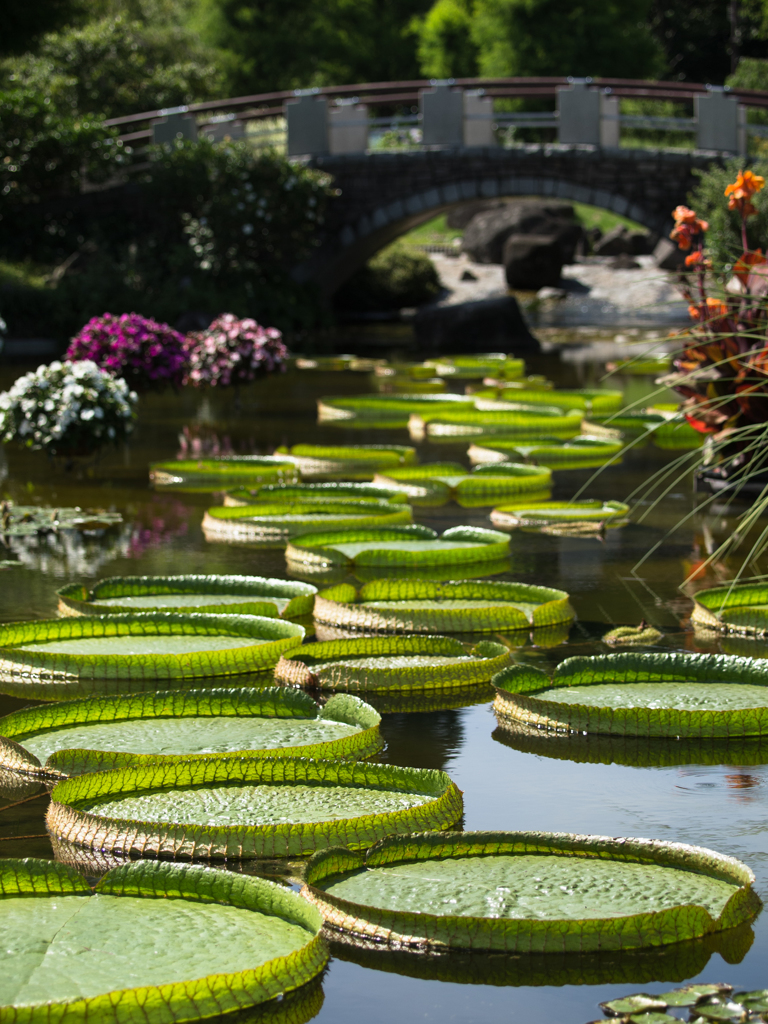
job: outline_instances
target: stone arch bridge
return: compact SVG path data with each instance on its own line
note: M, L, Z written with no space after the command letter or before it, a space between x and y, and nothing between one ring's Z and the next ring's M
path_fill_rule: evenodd
M330 294L368 259L406 231L467 200L522 196L541 196L590 204L629 218L661 235L671 229L671 211L685 200L698 181L695 172L712 166L714 154L642 149L604 149L588 146L533 145L508 149L497 148L358 154L313 157L309 164L332 175L340 194L330 206L322 243L309 262L296 269L298 279L315 281L323 293Z

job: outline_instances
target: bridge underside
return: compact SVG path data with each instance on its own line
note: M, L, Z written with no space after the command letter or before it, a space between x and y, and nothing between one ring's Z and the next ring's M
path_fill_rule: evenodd
M406 231L467 200L520 196L540 196L590 204L629 218L660 234L670 229L672 209L685 201L698 179L693 172L719 161L719 155L692 151L600 150L593 147L541 145L510 149L440 150L405 153L380 153L314 158L312 165L332 175L340 194L331 205L323 242L310 261L296 270L300 279L314 281L325 295L330 295L372 255Z

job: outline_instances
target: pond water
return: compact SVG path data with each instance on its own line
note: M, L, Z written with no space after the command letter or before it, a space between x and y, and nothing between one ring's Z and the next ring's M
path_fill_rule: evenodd
M351 431L316 423L315 400L320 395L361 393L370 389L365 375L291 371L244 389L241 395L156 395L142 400L141 422L129 449L108 454L92 476L78 480L52 469L43 455L8 450L4 495L20 503L107 508L121 512L126 521L99 536L57 535L9 540L0 574L0 621L55 616L55 590L68 582L95 580L106 575L190 573L246 573L287 578L283 549L207 542L200 527L203 513L213 501L209 495L151 491L146 474L149 461L203 453L270 453L278 443L409 443L407 431ZM657 761L665 767L630 767L620 763L579 763L504 739L484 695L482 703L442 711L384 714L382 732L388 745L381 759L393 764L446 770L464 793L464 827L473 830L544 830L656 838L704 845L743 859L757 873L759 894L768 902L768 755L739 746L738 763L677 763L674 751ZM320 1024L389 1024L392 1020L472 1024L491 1021L581 1023L600 1017L598 1002L630 991L660 992L694 977L750 989L768 986L768 912L753 927L719 951L717 942L643 958L583 961L573 957L461 959L415 966L412 959L376 953L335 955L323 980L325 1003L315 1019ZM566 641L545 649L528 642L519 655L542 668L572 654L605 652L598 639L610 627L647 620L664 632L663 645L672 650L722 650L768 657L768 643L727 641L698 645L687 622L692 603L678 588L712 544L733 530L735 519L717 507L695 514L671 537L666 532L695 508L691 477L683 473L644 522L607 531L603 539L512 533L511 571L493 577L568 590L578 617ZM651 474L671 464L680 455L647 445L634 447L619 464L595 476L593 470L556 470L554 498L569 499L584 486L582 497L623 500ZM0 856L53 856L43 825L47 796L11 807L21 796L9 789L0 791ZM555 352L531 361L529 372L544 373L562 386L586 386L601 378L602 366L583 345L560 358ZM463 509L454 503L438 508L414 508L414 520L439 530L462 524L489 527L488 508ZM457 461L467 466L467 441L429 442L418 443L420 461ZM632 402L653 391L652 377L622 379ZM713 585L729 568L723 565L702 575L696 585ZM0 694L0 714L29 703ZM3 367L0 388L6 388L21 368ZM656 551L633 572L642 557L658 542Z

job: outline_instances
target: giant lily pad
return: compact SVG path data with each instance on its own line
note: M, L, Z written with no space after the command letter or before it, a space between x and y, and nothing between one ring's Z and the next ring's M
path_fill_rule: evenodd
M53 861L5 860L0 867L0 919L4 940L1 954L0 1017L15 1022L97 1021L121 1024L139 1020L154 1024L203 1019L256 1006L302 986L321 971L329 956L320 932L323 920L318 912L290 890L264 879L230 874L201 866L146 863L122 866L107 873L92 891L79 873Z
M560 469L592 467L615 461L624 446L621 441L587 435L579 435L570 439L545 438L523 442L513 439L498 438L469 446L468 455L472 464L481 465L503 463L522 459L537 465Z
M215 760L175 761L164 764L119 768L109 772L85 774L59 783L53 791L46 824L53 835L75 845L111 853L184 858L228 858L300 857L340 843L351 849L363 849L387 835L409 833L421 828L445 828L456 822L463 811L460 791L444 772L347 761L314 760L307 758L251 758L223 757Z
M21 506L9 501L5 500L0 503L0 534L4 537L26 537L46 532L57 532L63 530L96 530L122 523L123 519L121 514L104 510L84 510L78 507L61 507Z
M384 693L392 691L413 692L454 688L466 688L471 685L486 683L511 660L510 650L500 644L484 641L471 648L450 637L429 636L425 637L376 637L339 640L309 645L306 651L284 656L275 668L275 680L285 685L352 693Z
M370 373L386 361L362 357L352 354L340 354L331 356L298 357L294 360L296 368L302 370L313 370L326 372L331 371L346 371Z
M365 421L366 426L376 423L386 424L389 420L392 425L405 425L410 414L425 410L474 409L474 402L472 398L452 394L422 395L396 394L387 395L334 396L320 398L317 403L319 422L336 422L356 420Z
M613 655L569 658L558 665L551 678L531 666L515 665L503 671L493 680L499 691L494 706L500 724L520 722L546 729L630 736L724 738L768 736L768 666L765 662L723 655L622 653Z
M374 938L383 945L429 949L467 949L518 952L575 952L627 950L671 944L728 929L753 919L761 907L750 868L735 859L699 847L641 839L617 839L556 833L468 833L434 833L385 839L363 855L341 849L327 850L309 860L303 895L322 912L327 928L351 941Z
M286 549L286 558L289 566L317 567L321 569L338 564L388 566L393 568L404 566L413 568L446 565L475 564L502 559L509 554L509 538L499 532L472 527L456 527L446 530L440 537L424 525L386 529L364 529L304 534L290 543Z
M525 372L525 360L510 357L503 353L486 353L488 354L447 356L425 360L424 365L434 370L436 376L466 380L481 379L489 375L494 375L508 379L521 378Z
M246 615L220 615L153 613L118 614L98 617L81 617L14 623L0 627L0 675L41 699L62 700L71 690L81 696L80 683L92 683L93 693L142 691L156 689L158 681L172 681L181 686L187 680L262 671L274 665L284 651L303 642L304 630L300 625L275 618Z
M514 504L496 507L489 516L493 524L501 529L510 530L519 528L542 529L553 532L563 528L570 529L585 525L593 529L625 525L629 512L629 505L616 501L584 500L576 501L546 501L530 505L519 502Z
M581 410L564 411L557 406L522 406L517 410L492 411L464 410L450 411L438 410L413 414L409 421L409 429L416 440L425 437L468 437L501 434L519 437L535 437L543 434L566 438L579 434L582 422Z
M464 633L530 629L570 622L575 617L566 592L549 588L511 582L472 581L440 583L423 580L376 580L366 584L358 591L347 583L322 591L316 598L314 614L316 622L349 630L370 633Z
M331 479L368 480L376 470L416 463L415 449L409 446L395 445L371 445L325 446L302 444L276 450L276 456L284 455L295 464L303 480L327 480Z
M768 633L768 586L758 584L733 584L699 591L694 596L694 609L690 619L694 624L725 632L730 632L763 637Z
M656 428L651 436L654 446L664 450L694 449L702 446L706 436L695 429L684 419L676 418L667 420Z
M252 576L187 575L183 576L157 576L113 577L101 580L90 588L80 584L70 584L58 591L60 615L100 615L140 611L190 611L207 614L216 613L277 616L289 619L311 614L317 589L310 584Z
M282 504L296 501L325 503L329 501L365 501L372 500L387 501L391 503L405 503L408 497L402 487L395 489L377 486L369 483L349 482L323 482L288 485L271 485L237 488L227 492L224 497L224 505L229 506L238 506L260 504Z
M350 501L305 502L294 500L286 503L236 506L215 506L207 510L203 519L203 531L208 541L269 543L283 544L290 538L322 529L343 531L355 528L360 529L395 526L412 522L412 513L409 504L394 504L384 501L362 501L354 499Z
M383 745L378 732L379 714L357 698L345 695L331 698L322 709L301 691L273 687L259 690L246 688L155 692L148 694L75 700L18 711L0 719L0 766L16 771L57 777L151 761L210 758L234 752L244 756L290 756L361 758L375 754Z
M410 467L378 473L373 482L394 487L399 483L431 484L435 482L443 484L448 490L448 494L462 505L475 507L490 504L502 497L526 496L532 495L539 499L547 499L551 491L551 471L545 468L509 462L501 465L481 466L469 473L456 464L438 462L436 472L430 465ZM423 475L419 470L428 470Z
M274 456L223 456L212 458L177 460L150 464L150 481L156 487L186 491L204 492L223 489L233 486L267 482L290 483L299 480L298 470L292 461Z
M507 402L513 403L512 407L517 403L552 405L565 409L574 409L597 415L604 415L619 411L622 407L624 399L623 392L619 390L595 389L558 389L551 391L536 389L505 388L503 384L500 388L475 392L476 409L502 409Z

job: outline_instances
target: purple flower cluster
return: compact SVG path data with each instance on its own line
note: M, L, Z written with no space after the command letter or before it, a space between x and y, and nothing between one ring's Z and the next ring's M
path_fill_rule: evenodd
M92 318L71 341L65 357L67 361L90 360L112 375L125 378L134 389L142 390L156 389L168 384L177 385L182 383L186 360L183 336L169 326L133 313L116 316L106 312L103 316Z
M185 343L187 366L184 383L200 387L209 386L223 387L250 381L262 373L284 368L289 355L280 331L275 328L265 328L252 319L238 319L232 314L222 314L204 331L188 334Z

